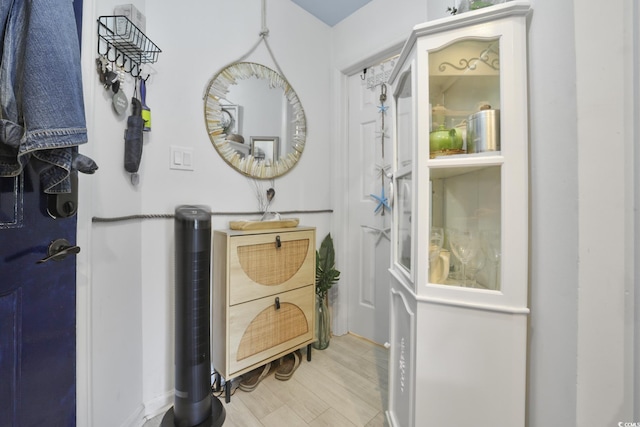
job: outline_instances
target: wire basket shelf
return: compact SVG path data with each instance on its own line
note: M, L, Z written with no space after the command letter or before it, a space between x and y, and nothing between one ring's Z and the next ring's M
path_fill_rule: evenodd
M125 16L121 15L113 15L111 16L100 16L98 20L98 53L104 56L110 61L123 68L126 72L130 73L134 76L139 76L141 72L141 65L147 63L155 63L161 50L158 46L153 43L144 33Z

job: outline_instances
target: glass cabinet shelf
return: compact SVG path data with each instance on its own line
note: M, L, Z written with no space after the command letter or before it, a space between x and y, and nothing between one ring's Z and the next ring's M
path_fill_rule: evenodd
M428 164L429 166L429 174L431 178L444 178L457 175L464 174L480 169L492 166L503 164L503 158L499 156L484 157L481 162L476 159L456 159L436 160L430 160Z

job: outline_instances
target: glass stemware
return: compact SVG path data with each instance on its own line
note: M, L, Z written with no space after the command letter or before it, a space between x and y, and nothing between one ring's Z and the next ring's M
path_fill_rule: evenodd
M491 277L489 283L489 289L499 290L500 287L499 282L499 278L501 255L501 237L499 231L491 230L483 230L480 234L481 247L487 258L492 264L493 268Z
M443 278L442 276L444 272L443 269L446 268L448 273L448 262L445 267L441 258L442 249L444 242L444 230L440 227L431 227L430 232L429 255L429 283L440 283Z
M444 239L444 230L440 227L431 227L430 233L430 237L429 258L431 263L437 258L438 258L443 245Z
M479 287L477 280L477 276L479 272L484 268L485 264L486 257L483 251L478 250L475 256L471 258L467 266L467 272L469 275L471 281L470 282L469 287Z
M453 229L450 230L449 241L451 248L454 254L460 261L462 265L462 286L467 287L466 266L469 262L476 254L479 247L477 234L470 230L463 230Z

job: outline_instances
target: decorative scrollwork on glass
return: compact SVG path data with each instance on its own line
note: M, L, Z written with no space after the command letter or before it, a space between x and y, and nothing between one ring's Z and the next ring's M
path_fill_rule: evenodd
M458 61L459 67L449 62L442 62L438 67L439 71L444 72L448 66L460 71L467 70L473 71L477 69L479 63L483 63L494 70L499 71L499 53L495 51L491 46L482 51L478 57L471 58L467 59L463 58Z

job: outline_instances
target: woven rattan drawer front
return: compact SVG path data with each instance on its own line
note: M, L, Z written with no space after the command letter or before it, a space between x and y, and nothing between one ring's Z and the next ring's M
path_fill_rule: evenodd
M315 280L315 233L311 230L303 231L279 232L231 237L229 252L229 287L230 306L308 285L313 284Z
M313 285L301 288L241 304L230 308L229 313L229 369L233 376L236 372L253 365L273 355L312 340L314 332L313 327L315 293Z

